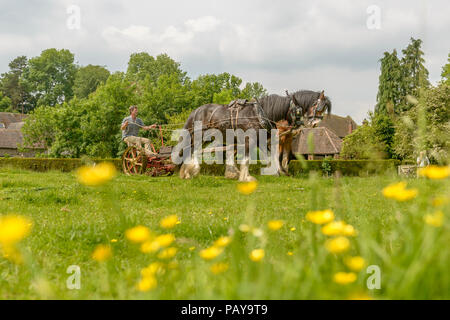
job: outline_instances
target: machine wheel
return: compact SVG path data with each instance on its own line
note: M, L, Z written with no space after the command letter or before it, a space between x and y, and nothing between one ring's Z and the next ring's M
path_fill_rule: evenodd
M139 151L137 147L133 146L129 146L125 151L122 156L122 165L124 173L128 175L142 174L146 172L147 164L148 159L144 152Z

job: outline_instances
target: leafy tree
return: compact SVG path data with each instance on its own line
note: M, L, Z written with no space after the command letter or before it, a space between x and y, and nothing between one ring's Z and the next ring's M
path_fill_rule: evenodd
M3 94L0 90L0 112L11 112L13 111L11 107L11 99L8 97L3 95Z
M43 144L45 149L47 149L51 147L55 140L56 134L56 128L58 124L56 120L54 108L47 106L40 106L31 111L29 115L24 119L24 125L21 129L24 137L24 145Z
M54 106L70 100L73 95L72 89L76 71L76 67L74 63L74 56L69 50L63 49L59 50L55 49L47 49L42 52L40 56L29 59L28 66L24 71L20 82L35 99L35 106L45 105Z
M370 113L371 119L371 125L374 129L374 133L379 141L383 143L384 148L383 153L389 158L395 158L395 154L392 148L394 134L395 132L394 122L390 116L382 113L374 114Z
M446 83L442 83L435 87L424 91L417 104L404 114L401 120L396 123L396 128L393 143L393 149L401 158L412 159L418 156L419 152L425 148L434 162L448 162L450 154L450 141L449 137L450 127L450 114L449 110L450 100L450 85ZM422 112L425 117L424 121L419 120Z
M419 97L419 88L427 88L430 84L428 78L429 73L424 65L425 61L423 57L424 53L421 49L422 40L418 39L411 38L411 42L406 49L402 50L404 56L401 60L403 75L404 88L403 96L411 95L415 97Z
M218 93L214 93L213 98L213 103L220 104L229 104L234 98L233 93L231 89L223 89L222 91Z
M181 71L180 64L172 59L166 54L161 54L156 57L156 59L145 52L140 53L135 53L131 55L128 63L127 76L128 79L134 81L144 80L148 77L152 83L156 83L159 77L163 75L171 75L176 74L177 79L181 83L185 82L186 78L186 72Z
M385 152L386 146L384 142L380 140L376 134L376 131L374 127L368 123L366 123L344 138L340 155L345 159L381 159L387 157Z
M4 95L10 99L11 103L10 111L17 112L26 112L30 109L31 105L30 96L24 87L20 82L20 78L27 67L28 63L26 56L19 56L10 62L9 65L10 71L1 75L0 86L0 90L4 92Z
M77 71L75 76L73 90L74 95L78 98L86 98L90 93L94 92L100 83L105 83L109 76L110 76L110 72L104 67L91 65L89 65L84 67L80 67Z
M442 69L443 69L441 75L442 79L445 83L450 84L450 54L449 52L447 63Z
M378 113L392 114L399 111L398 109L403 100L404 85L403 80L403 74L402 67L397 56L397 51L394 49L392 53L384 52L384 57L380 60L381 64L381 73L379 77L379 84L377 98L377 104L375 112Z
M256 98L258 99L263 97L267 95L267 90L260 83L256 82L252 83L246 83L246 86L242 90L240 96L242 98L249 99Z

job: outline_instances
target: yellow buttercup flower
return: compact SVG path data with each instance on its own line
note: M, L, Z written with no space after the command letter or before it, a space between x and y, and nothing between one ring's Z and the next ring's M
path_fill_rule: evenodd
M445 205L449 202L449 198L448 197L440 196L436 196L432 201L432 206L435 207L439 207Z
M151 276L147 276L147 277L142 278L138 284L137 287L138 290L144 292L151 290L157 287L157 281L155 277Z
M95 249L92 254L92 259L93 259L99 262L103 262L111 258L112 254L112 251L110 246L106 245L98 245Z
M99 164L94 166L84 166L78 169L76 173L78 181L83 184L89 186L97 186L103 184L107 182L116 176L117 172L116 168L112 163L108 162L103 162Z
M164 234L159 236L158 235L155 239L155 243L156 242L162 247L166 247L173 243L175 240L175 236L172 234Z
M291 231L295 231L297 229L295 227L291 227L290 230Z
M149 229L150 228L144 227L146 226L139 225L126 231L125 235L129 241L137 243L145 242L151 238L151 233Z
M214 246L219 247L225 247L231 242L231 238L227 236L223 236L219 238L214 242Z
M154 262L145 268L141 270L141 274L144 278L146 277L150 277L163 272L164 271L164 267L163 263L159 262Z
M16 247L12 246L5 246L1 248L0 247L3 257L13 263L19 265L23 264L23 259L22 254L18 251Z
M119 240L115 239L111 239L110 241L111 243L115 243Z
M339 272L334 275L333 280L335 282L343 285L355 282L357 278L356 274L352 272L348 273L344 272Z
M264 258L265 254L264 250L262 249L256 249L252 250L249 256L252 261L257 262L261 261Z
M269 229L274 231L278 230L283 226L284 222L281 220L272 220L268 222L268 225Z
M426 223L434 227L441 227L443 224L444 216L443 212L439 210L440 211L437 211L432 214L426 214L424 217L425 224Z
M442 179L447 178L450 174L450 166L441 166L431 165L424 168L420 168L418 172L419 176L427 177L431 179Z
M335 219L334 218L334 214L332 210L328 209L327 210L319 211L311 211L306 214L306 218L307 220L316 224L324 224L330 222Z
M199 252L200 257L206 260L211 260L215 258L222 253L223 249L218 247L213 246L206 249L204 249Z
M373 298L366 293L357 292L359 293L354 293L350 295L348 299L351 300L373 300Z
M158 254L158 258L161 259L169 259L175 256L177 252L177 248L173 247L170 247L165 249Z
M239 183L237 186L238 189L240 193L247 195L248 195L252 193L256 190L257 186L257 182L255 181L250 181L252 182Z
M287 255L292 256L293 254L293 252L288 252Z
M16 215L7 215L3 216L0 216L0 244L7 246L11 246L15 244L23 239L28 236L31 230L32 226L32 222L27 218L22 216Z
M141 244L140 251L144 253L150 253L158 251L161 247L161 246L158 242L154 240L155 241L146 241Z
M343 221L333 221L322 227L321 231L324 235L331 236L352 236L356 235L356 232L353 226L347 224Z
M354 256L356 257L347 257L344 259L344 263L345 263L347 267L353 271L358 272L363 269L366 263L364 259L363 258L359 256Z
M340 253L344 252L348 250L350 245L350 241L346 238L341 236L333 239L328 240L325 244L326 249L330 252L333 253Z
M211 265L210 269L213 274L219 274L224 272L228 270L229 266L229 264L227 263L216 263L212 265Z
M382 190L383 195L387 198L392 199L399 201L406 201L412 199L416 197L418 193L418 189L406 189L406 182L397 182L399 183L394 183L389 185Z
M179 221L177 215L170 215L164 218L160 221L160 225L162 228L169 229L175 227L178 221Z

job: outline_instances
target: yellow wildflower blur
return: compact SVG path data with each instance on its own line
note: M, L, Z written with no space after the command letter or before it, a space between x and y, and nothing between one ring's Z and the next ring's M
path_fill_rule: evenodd
M264 258L265 254L264 250L262 249L256 249L252 250L249 256L252 261L257 262L261 261Z
M178 221L178 219L177 215L170 215L164 218L160 221L160 225L162 228L169 229L175 227Z
M137 289L142 292L145 292L153 289L157 287L157 281L155 277L151 276L146 276L148 277L143 277L140 281L137 286Z
M144 226L140 225L127 230L126 231L125 235L129 241L137 243L145 242L151 238L151 234L150 229Z
M420 168L418 172L419 177L420 176L425 177L432 179L442 179L447 178L450 174L450 166L441 166L431 165L424 168Z
M1 251L4 258L15 264L19 265L23 264L23 259L22 255L17 249L15 246L5 246L0 249L2 249Z
M140 247L140 251L144 253L150 253L158 251L161 247L161 245L156 241L146 241L142 243Z
M281 220L272 220L268 222L268 225L269 229L274 231L278 230L283 226L284 222Z
M392 199L399 201L406 201L412 199L416 197L418 193L418 189L406 189L406 182L397 182L399 183L394 183L389 185L382 190L383 195L387 198Z
M211 265L210 269L213 274L219 274L224 272L228 270L230 264L221 262L222 263L216 263L212 265Z
M32 226L32 222L27 218L22 216L16 215L6 215L4 216L0 216L0 243L4 246L12 246L23 239L29 235Z
M425 223L434 227L441 227L443 224L444 216L443 212L439 210L440 211L437 211L432 214L426 214L424 217L424 219Z
M163 263L159 262L153 262L145 268L141 270L141 274L143 278L148 277L150 277L163 272L164 271L164 267Z
M94 166L84 166L78 169L76 173L78 181L82 184L89 186L97 186L103 184L107 182L116 176L117 172L116 168L112 163L108 162L103 162Z
M331 236L352 236L356 235L356 231L352 225L347 224L343 221L333 221L322 227L321 231L324 235Z
M364 259L362 257L358 256L353 256L355 257L347 257L344 259L344 263L345 263L347 267L353 271L358 272L363 269L366 263Z
M325 244L326 249L330 252L333 253L340 253L344 252L348 250L350 246L350 241L346 238L341 236L333 239L328 240Z
M240 231L245 233L250 231L251 229L251 227L246 224L241 224L239 227L239 229Z
M221 236L221 237L217 239L214 243L214 246L219 247L225 247L231 242L231 238L227 236Z
M311 222L317 224L324 224L330 222L335 219L334 218L334 214L332 210L328 209L327 210L319 211L311 211L306 214L306 219Z
M110 246L106 245L98 245L95 249L92 254L92 259L93 259L99 262L103 262L111 258L112 254L112 251Z
M435 207L439 207L445 205L449 202L449 198L448 197L440 196L436 196L432 201L432 206Z
M239 183L237 186L239 192L245 195L248 195L252 193L256 190L257 186L257 182L255 181L250 181L252 182Z
M169 259L173 258L176 254L177 252L177 248L173 247L170 247L163 250L158 254L158 258L161 259Z
M333 280L335 282L343 285L355 282L357 278L356 274L352 272L348 273L344 272L339 272L334 275Z
M173 243L175 240L175 236L172 234L162 234L164 235L157 236L154 241L158 243L161 247L166 247Z
M200 257L206 260L211 260L215 258L222 253L223 249L215 246L213 246L206 249L201 250L199 253Z

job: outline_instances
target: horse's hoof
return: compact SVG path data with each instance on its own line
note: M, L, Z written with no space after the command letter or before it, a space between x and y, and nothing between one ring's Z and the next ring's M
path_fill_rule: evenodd
M251 182L256 181L256 177L255 179L254 177L249 175L249 176L246 177L238 180L241 182Z

